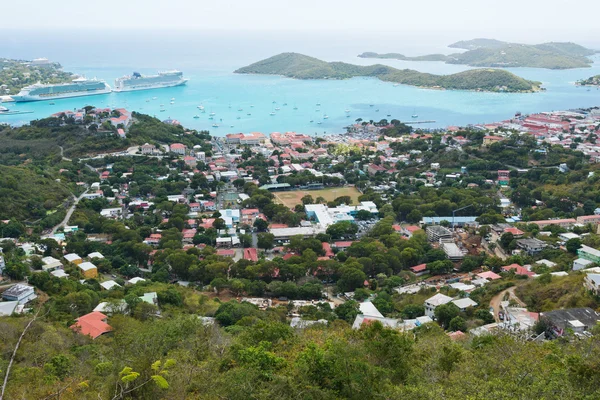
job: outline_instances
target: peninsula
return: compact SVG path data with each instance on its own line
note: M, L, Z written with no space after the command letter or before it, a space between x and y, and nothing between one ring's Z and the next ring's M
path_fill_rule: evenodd
M504 42L492 39L472 39L474 40L460 41L452 44L447 47L467 50L466 52L447 55L435 54L412 57L397 53L386 53L382 54L371 52L362 53L358 57L365 58L394 59L406 61L441 61L451 64L458 64L479 67L526 67L552 69L565 69L590 67L592 62L588 57L598 52L570 42L554 42L532 45Z
M30 61L0 58L0 65L3 65L0 69L0 96L5 95L17 94L23 87L39 82L55 84L68 82L73 79L74 75L72 73L63 71L61 64L42 58Z
M541 83L527 80L506 71L493 69L477 69L449 75L436 75L408 69L400 70L392 67L379 64L368 66L361 66L340 62L327 62L308 56L296 53L283 53L239 69L234 73L249 74L279 75L299 79L346 79L356 77L375 77L384 81L420 87L438 89L467 90L498 92L532 92L540 90Z

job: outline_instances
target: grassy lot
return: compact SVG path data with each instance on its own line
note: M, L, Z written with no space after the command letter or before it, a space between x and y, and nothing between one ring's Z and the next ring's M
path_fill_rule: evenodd
M358 204L358 197L362 194L354 187L339 187L337 188L331 188L316 190L304 190L292 191L274 192L275 198L275 202L286 205L287 207L292 208L296 205L301 203L301 198L307 195L311 195L315 200L319 197L323 197L327 202L332 201L336 198L343 196L351 196L353 206Z

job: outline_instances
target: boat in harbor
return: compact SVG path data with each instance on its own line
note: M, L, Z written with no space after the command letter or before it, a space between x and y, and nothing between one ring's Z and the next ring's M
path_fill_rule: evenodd
M204 110L204 106L202 105L200 105L196 107L200 110Z
M273 110L270 114L270 116L272 116L276 115L276 114Z
M215 123L211 125L213 126L211 127L218 128L219 126L219 125Z
M213 116L217 114L214 112L212 112L208 115Z
M114 92L132 91L154 89L171 87L183 85L189 80L184 78L182 72L175 70L159 72L157 75L143 75L138 72L133 72L133 74L124 76L115 80ZM175 97L170 100L174 101Z
M281 108L277 107L276 106L275 111L279 111L280 109Z
M200 118L200 116L196 114L196 116L195 114L193 118L196 119Z
M323 117L323 119L328 119L329 117L329 116L325 114Z
M10 96L16 102L26 102L76 97L93 95L106 94L111 92L111 88L105 81L94 79L88 79L83 77L79 77L68 83L52 84L44 84L38 83L24 87L17 95Z

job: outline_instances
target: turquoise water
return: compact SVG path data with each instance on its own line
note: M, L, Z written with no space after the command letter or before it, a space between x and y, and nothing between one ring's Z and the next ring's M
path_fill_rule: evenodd
M301 81L281 77L237 75L231 72L237 68L282 51L298 51L331 61L337 60L361 64L373 64L374 60L359 59L355 55L366 50L392 50L415 54L415 47L400 49L392 43L379 47L371 45L373 39L337 46L323 44L315 38L294 37L288 40L262 38L260 46L251 35L246 38L213 36L197 38L198 43L181 54L172 50L177 36L170 37L161 44L144 41L143 37L133 37L134 51L120 48L108 56L101 49L87 52L68 51L75 39L69 36L46 39L48 44L34 39L0 43L0 56L30 58L43 56L62 62L66 70L105 80L112 86L115 78L136 71L149 74L163 68L179 68L189 80L188 84L180 87L56 100L54 105L44 102L8 104L8 108L35 112L23 115L0 116L0 122L19 124L57 112L87 105L121 107L153 115L161 119L176 118L186 127L209 130L216 136L234 132L251 132L296 131L311 134L337 133L357 118L378 120L389 117L411 122L411 115L416 112L421 120L436 120L434 124L419 125L423 127L440 127L491 122L509 118L517 111L528 113L600 105L600 90L575 87L572 82L600 73L600 56L592 68L562 71L522 68L510 71L525 78L542 81L548 91L532 94L503 94L429 90L383 82L376 79L357 78L343 81ZM468 67L432 62L413 62L380 60L394 67L414 69L425 72L448 74L464 70ZM441 44L430 44L420 52L440 51ZM206 113L200 113L197 105L204 105ZM211 112L215 113L214 120L208 120ZM109 42L110 38L96 39Z

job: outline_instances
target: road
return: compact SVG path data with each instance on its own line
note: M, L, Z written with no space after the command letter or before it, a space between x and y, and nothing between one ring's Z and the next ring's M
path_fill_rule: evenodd
M65 217L61 223L52 228L52 234L55 234L57 230L61 227L66 225L71 217L78 203L88 191L90 189L86 189L77 199L76 197L74 202L69 209Z
M526 304L521 301L515 294L514 292L517 287L513 286L501 292L492 298L490 302L490 306L494 311L494 317L496 322L500 322L499 316L498 314L500 310L500 303L503 301L505 294L509 294L509 300L513 300L522 307L526 307Z

